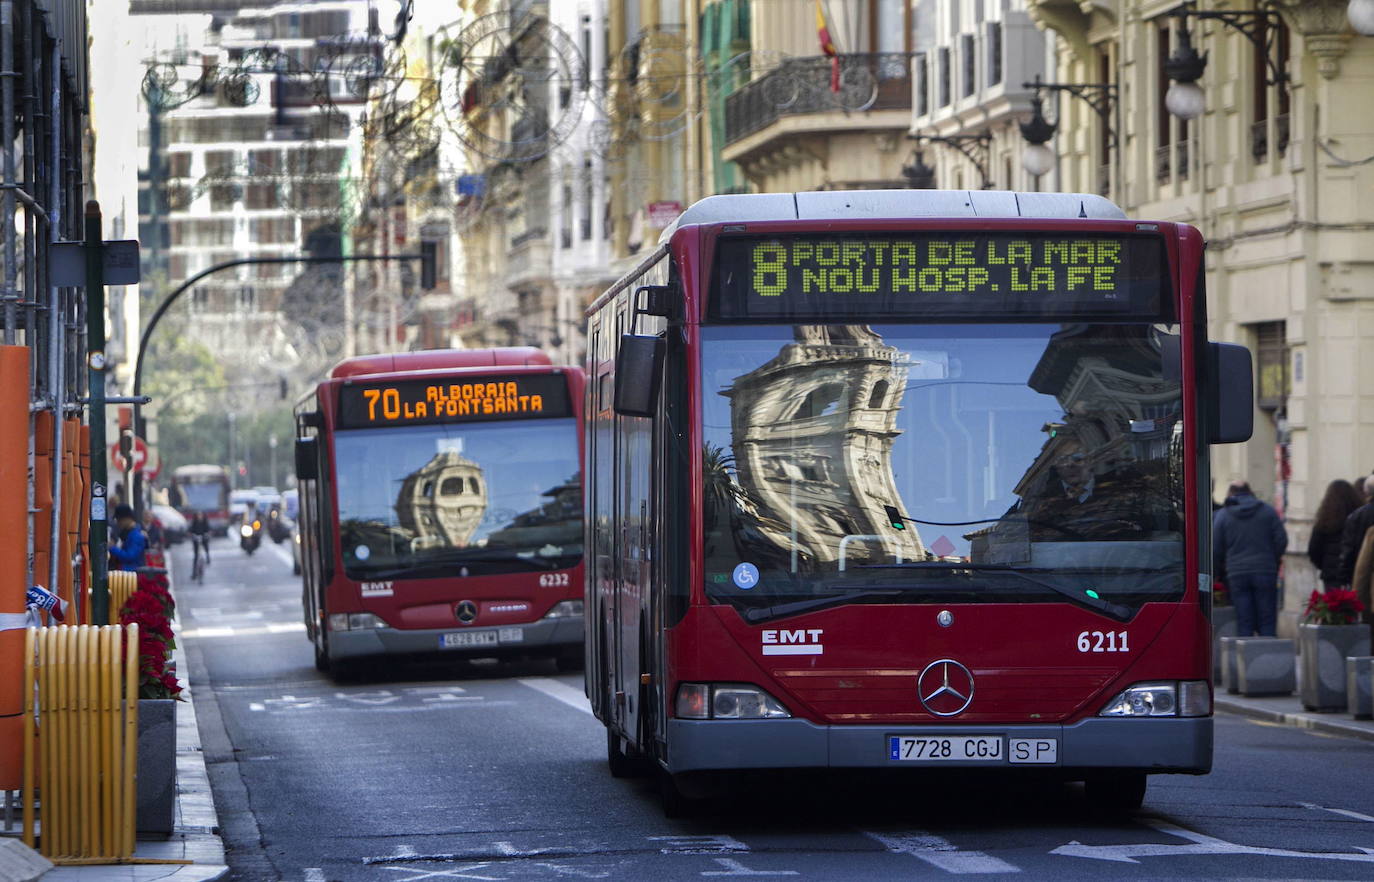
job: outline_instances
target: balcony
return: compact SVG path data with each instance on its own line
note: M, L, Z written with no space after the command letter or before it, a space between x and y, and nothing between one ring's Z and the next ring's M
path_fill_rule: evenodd
M910 110L912 97L909 54L904 53L868 53L840 55L838 83L832 83L832 60L825 56L789 58L767 73L744 85L725 98L725 141L728 146L760 131L785 117L836 112L845 113L886 110Z

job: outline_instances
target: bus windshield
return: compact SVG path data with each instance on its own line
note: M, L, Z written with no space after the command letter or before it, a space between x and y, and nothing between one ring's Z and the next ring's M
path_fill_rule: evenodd
M708 597L735 605L748 619L758 620L849 602L1070 602L1125 620L1147 601L1177 599L1183 593L1183 434L1178 331L1175 325L1121 322L1096 324L764 325L703 327L705 579Z
M581 482L576 424L569 418L510 423L438 424L337 431L335 438L338 514L344 568L350 579L369 580L484 575L561 569L575 565L582 556Z
M178 483L182 498L181 508L185 510L195 512L220 510L226 508L224 482L209 479L203 480L184 480Z

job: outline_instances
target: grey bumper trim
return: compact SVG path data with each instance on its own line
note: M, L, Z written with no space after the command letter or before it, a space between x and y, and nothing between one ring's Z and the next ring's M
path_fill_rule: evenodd
M801 719L696 721L675 719L667 722L669 772L722 769L813 768L836 767L865 768L1000 768L1052 770L1106 769L1205 774L1212 766L1213 719L1207 718L1088 719L1069 725L1001 726L825 726ZM934 736L959 735L1004 735L1010 738L1058 738L1058 761L1053 764L1016 764L1005 761L919 763L890 760L886 738L903 735Z
M542 619L532 623L507 625L485 628L479 627L412 630L389 628L329 632L329 655L332 660L354 658L373 655L439 653L465 656L513 655L531 651L548 651L575 647L581 650L583 643L583 617L577 616L557 619ZM522 639L515 641L508 640L482 646L441 648L441 635L462 632L500 632L518 628Z

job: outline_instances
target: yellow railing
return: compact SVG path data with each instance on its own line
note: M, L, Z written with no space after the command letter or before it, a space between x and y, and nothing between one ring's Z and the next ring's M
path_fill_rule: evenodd
M59 864L131 862L135 846L135 802L139 660L138 625L124 626L63 626L28 629L25 646L24 841L32 847L37 833L35 795L41 795L41 836L37 836L40 853Z
M110 618L117 621L120 613L129 598L137 589L137 574L132 571L112 571L108 573L107 582L109 594L109 602Z

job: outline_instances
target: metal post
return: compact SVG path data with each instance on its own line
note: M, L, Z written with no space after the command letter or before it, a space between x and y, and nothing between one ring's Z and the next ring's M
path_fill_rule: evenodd
M17 342L17 286L18 263L13 219L16 211L15 176L15 109L14 90L16 74L14 70L14 10L12 0L0 0L0 80L0 138L0 148L3 152L3 196L0 200L0 221L3 221L4 287L2 295L4 324L3 343L14 346Z
M49 383L54 405L53 451L63 451L65 407L65 354L64 350L66 313L64 300L60 288L50 285L49 342ZM49 124L50 137L49 220L49 242L61 241L63 223L60 167L61 155L61 80L60 76L61 44L54 40L50 64L46 72L51 79L51 100ZM54 468L52 474L51 539L49 561L48 585L56 591L59 579L63 479L59 469ZM73 609L79 615L84 604L73 602Z
M85 217L87 342L89 385L90 462L92 474L90 532L89 538L91 574L91 608L92 624L109 625L107 492L108 482L106 432L105 344L102 221L99 205L94 199L86 202Z

